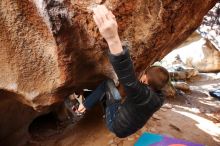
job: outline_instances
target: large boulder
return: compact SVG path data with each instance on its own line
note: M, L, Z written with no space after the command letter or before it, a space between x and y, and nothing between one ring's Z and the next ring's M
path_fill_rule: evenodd
M99 34L97 29L92 19L91 8L94 4L104 3L115 14L119 24L119 31L122 41L127 42L132 48L130 49L137 73L141 73L146 67L156 61L161 59L175 47L187 38L200 24L205 14L213 7L217 0L210 0L206 1L198 0L191 1L171 0L155 1L135 0L127 0L121 1L117 0L95 1L97 0L83 1L74 1L52 0L39 1L35 0L31 1L21 0L5 0L0 2L0 27L1 31L0 36L0 71L0 88L21 95L22 98L16 98L21 102L30 106L36 109L40 109L61 101L64 97L76 90L95 87L100 81L107 77L116 78L111 66L107 58L106 44Z
M0 105L0 145L10 146L11 145L17 145L25 142L25 137L28 138L29 136L28 130L32 120L39 116L41 113L35 112L32 108L17 101L15 98L18 98L17 95L11 92L0 90L0 98L1 96Z
M129 45L132 57L134 61L135 69L138 75L147 67L154 62L161 59L173 49L185 40L200 24L204 16L215 4L218 0L195 0L191 1L173 0L92 0L82 1L76 0L0 0L0 42L0 90L11 93L15 99L37 110L42 110L54 104L63 101L64 97L69 95L76 90L91 89L107 77L115 79L117 78L107 58L107 54L106 43L99 34L96 26L92 19L91 7L95 4L104 4L113 11L118 21L121 40ZM4 104L5 112L14 117L14 121L19 120L18 114L20 110L12 110L15 112L8 112L9 104ZM31 110L23 109L31 116L24 115L27 119L16 127L21 126L29 123L34 117ZM16 128L6 128L4 133L8 134L16 131ZM1 116L0 125L10 124L2 120L8 116ZM3 133L0 139L4 138ZM1 97L0 102L3 102Z
M177 64L181 64L185 66L194 68L198 70L200 72L219 72L220 70L220 51L207 39L202 38L199 34L195 33L185 41L180 47L176 49L166 56L163 60L164 65L168 66L171 68Z

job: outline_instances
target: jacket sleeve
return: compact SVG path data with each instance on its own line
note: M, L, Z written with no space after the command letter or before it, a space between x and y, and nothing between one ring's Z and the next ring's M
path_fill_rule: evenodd
M146 102L146 99L149 95L149 90L146 90L145 86L144 85L140 83L135 74L133 64L130 56L129 51L127 47L124 47L123 52L119 54L115 55L111 54L109 56L110 61L118 77L119 81L124 87L127 97L128 98L135 101L135 103L141 103L144 99Z

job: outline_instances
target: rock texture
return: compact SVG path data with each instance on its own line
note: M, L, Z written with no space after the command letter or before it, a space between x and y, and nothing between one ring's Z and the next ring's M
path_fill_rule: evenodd
M201 72L219 72L220 70L220 51L216 48L215 47L209 40L204 40L205 43L204 44L201 48L202 49L197 48L199 49L195 52L197 52L197 56L199 55L201 57L197 57L194 60L192 56L188 56L190 57L186 60L186 65L193 67L197 69Z
M0 90L0 98L1 96L0 105L0 145L8 145L6 146L14 145L14 146L19 144L17 143L23 143L25 139L23 138L29 136L28 131L29 126L33 119L43 113L38 113L35 111L30 107L23 104L13 99L18 96L17 95L11 92Z
M219 20L220 12L220 1L218 1L214 7L210 10L204 18L202 23L200 27L198 28L198 32L204 37L211 41L214 46L220 51L220 24L220 18Z
M107 59L107 53L106 44L99 34L97 29L92 19L91 8L95 4L104 4L114 12L119 24L119 31L122 41L128 44L131 48L131 52L138 75L149 65L162 58L183 41L199 26L204 15L213 7L217 0L195 0L191 1L173 0L91 0L84 1L76 0L0 0L0 42L0 89L3 91L13 93L13 97L23 103L32 107L36 110L41 110L63 100L64 97L70 94L74 91L86 88L93 88L102 80L108 77L117 79ZM4 124L1 119L5 117L0 117L0 125Z
M191 78L192 77L193 77L199 74L198 70L197 70L193 68L187 67L182 64L175 64L177 65L173 65L172 68L168 68L168 70L170 74L170 78L173 80L180 80L184 81Z
M169 66L171 68L175 67L176 64L182 64L179 66L185 66L197 69L200 72L219 72L220 70L220 51L207 39L202 38L199 34L195 33L189 37L178 49L176 49L164 58L162 61L165 66ZM188 44L191 43L190 45Z

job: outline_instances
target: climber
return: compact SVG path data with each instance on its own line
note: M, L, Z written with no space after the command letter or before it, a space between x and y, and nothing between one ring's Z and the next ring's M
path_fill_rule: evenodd
M161 93L161 89L168 83L169 79L169 74L165 68L159 66L155 66L149 67L146 71L142 76L139 81L135 75L132 61L130 57L128 47L123 47L119 38L117 24L115 17L106 7L102 5L98 5L94 10L93 18L98 27L101 34L104 38L108 44L110 52L109 53L109 59L119 79L120 83L124 88L126 95L125 101L121 103L121 97L117 88L112 80L107 80L102 83L87 97L83 103L78 105L76 112L81 113L81 114L90 109L98 102L100 101L105 108L106 123L109 130L114 133L121 138L126 137L134 133L138 130L143 127L148 120L162 105L164 101L164 98ZM73 105L68 109L74 109L74 105Z

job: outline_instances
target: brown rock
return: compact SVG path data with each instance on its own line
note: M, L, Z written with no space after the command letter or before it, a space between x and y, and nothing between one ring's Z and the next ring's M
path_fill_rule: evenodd
M183 41L199 26L204 15L213 7L217 0L211 0L207 1L199 0L188 1L176 0L151 1L139 0L110 0L102 1L96 0L82 1L44 0L40 1L36 0L2 0L0 3L0 68L0 86L1 90L12 93L14 98L23 103L37 110L42 111L56 103L62 102L64 98L77 90L81 90L85 88L90 89L94 88L104 79L108 77L117 79L107 58L106 44L99 34L97 29L92 19L90 7L96 3L103 3L112 10L118 20L119 28L119 33L123 42L127 41L132 48L130 49L132 58L134 61L135 69L138 74L151 64L162 58ZM30 122L35 116L30 109L20 107L16 110L12 108L10 113L7 108L5 112L17 121L20 111L27 112L28 115L22 114L23 116L20 124L16 124L11 128L4 129L0 138L1 139L10 133L15 133L17 129L23 129L27 131L27 127ZM2 121L11 119L2 115L0 124L3 128L11 125L13 123L3 122ZM2 107L12 107L9 103Z
M134 137L130 136L126 139L129 141L134 141Z
M190 79L190 78L195 76L199 74L197 73L199 73L197 69L190 67L188 67L182 64L177 64L175 65L174 65L170 68L168 70L170 74L170 76L172 79L173 80L179 81L180 80L185 80Z
M159 109L164 112L165 112L169 109L164 108Z
M141 134L148 131L148 130L145 126L139 130L141 133ZM138 135L138 134L137 133L137 135ZM140 136L140 135L139 134L139 136Z
M107 54L105 49L106 45L100 36L92 19L92 15L89 8L96 3L101 3L102 1L91 0L83 2L75 1L66 2L58 0L40 1L36 1L16 0L12 2L9 0L5 0L0 3L1 12L0 21L0 30L1 28L0 39L1 48L0 55L1 70L0 77L0 88L22 95L18 100L36 109L40 109L62 100L64 96L68 95L77 89L90 88L94 87L103 79L107 77L116 78L106 56ZM204 1L200 0L188 1L167 1L158 1L130 0L122 1L116 0L112 1L108 0L103 3L114 12L119 24L119 31L122 41L126 40L131 45L132 43L131 53L133 58L137 73L139 73L154 62L162 58L176 46L184 40L198 27L204 15L213 7L217 0Z
M153 117L153 119L157 120L161 120L161 117L159 115L155 114L151 117Z
M183 64L188 67L193 68L194 68L200 72L219 72L220 70L220 52L209 40L205 39L204 39L198 34L194 34L189 37L181 46L173 51L163 59L163 63L164 62L170 66L174 66L174 64ZM187 72L189 73L179 72L179 79L185 79L189 78L194 74L191 69ZM190 41L192 43L189 45ZM192 52L196 52L197 53L192 53Z
M113 140L115 144L116 142L116 144L120 143L120 141L124 140L117 137L116 136Z
M175 125L177 124L174 124L170 123L169 126L179 132L183 132L182 131L178 126Z
M165 86L162 91L164 96L170 98L174 98L175 97L177 93L175 87L171 84L169 84Z
M190 89L189 85L185 82L174 82L172 83L175 88L183 91L190 91Z
M112 138L108 143L108 145L114 144L114 142Z
M197 56L193 58L195 58L196 59L188 58L186 61L187 65L190 66L197 68L200 72L219 72L220 70L220 51L216 48L215 47L209 40L205 40L205 43L200 47L202 48L197 48ZM196 57L199 56L200 56L200 58Z
M173 108L173 105L168 103L167 103L163 105L162 108L171 109Z
M156 131L156 129L152 127L151 129L150 127L150 132L155 133Z
M17 95L13 93L1 90L0 91L0 99L1 97L0 106L0 145L18 145L18 143L22 145L25 141L25 137L27 138L29 134L28 132L29 126L31 123L33 119L34 119L41 114L35 111L30 107L26 106L14 99ZM22 138L21 140L21 136L23 136Z

